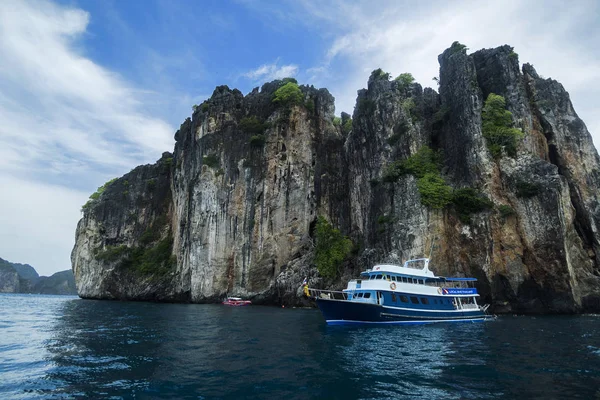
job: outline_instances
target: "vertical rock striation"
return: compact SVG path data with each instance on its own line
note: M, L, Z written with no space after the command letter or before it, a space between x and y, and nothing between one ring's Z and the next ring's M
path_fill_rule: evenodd
M520 71L518 57L509 45L468 54L458 42L440 55L440 92L401 80L392 80L381 69L373 72L365 89L359 91L352 121L343 113L342 125L334 123L334 100L327 90L300 85L301 95L289 104L274 101L276 91L291 80L270 82L246 95L222 85L177 130L174 154L165 153L156 164L139 167L107 186L105 192L85 207L71 259L81 297L168 301L214 302L228 293L251 297L255 302L300 304L299 285L308 276L312 284L340 288L348 276L379 261L395 262L431 254L433 267L439 275L465 275L478 277L480 294L499 312L560 313L600 310L600 274L598 262L600 210L597 197L600 181L600 160L584 123L578 117L563 86L550 79L542 79L528 63ZM458 193L476 193L485 205L466 216L459 201L435 208L424 205L417 176L404 170L390 178L390 167L421 153L426 146L441 157L439 179ZM314 255L313 232L317 216L323 216L353 240L356 249L335 280L321 279L312 262ZM514 125L524 133L514 156L492 154L482 128L482 110L490 93L504 97Z

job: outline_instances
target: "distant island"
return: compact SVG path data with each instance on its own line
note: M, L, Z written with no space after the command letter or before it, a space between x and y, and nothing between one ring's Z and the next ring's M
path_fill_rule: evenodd
M32 266L27 264L12 263L4 259L0 258L0 293L22 293L45 294L72 295L77 295L74 277L71 270L66 270L58 272L49 277L45 276L40 276Z

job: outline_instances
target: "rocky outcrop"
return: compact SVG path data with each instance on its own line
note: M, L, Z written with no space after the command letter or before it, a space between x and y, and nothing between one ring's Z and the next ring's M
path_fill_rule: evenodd
M312 285L340 288L349 276L380 261L395 262L430 254L433 268L438 275L465 275L478 277L480 294L499 312L566 313L600 310L600 273L597 259L600 212L597 197L600 181L600 160L585 126L577 116L563 87L554 80L540 78L531 65L519 70L518 56L509 45L468 54L463 46L456 43L440 55L440 92L403 80L391 80L381 69L373 72L365 89L359 91L352 121L344 113L341 123L334 122L334 98L325 90L300 85L300 93L292 104L273 101L277 90L291 81L287 80L270 82L246 95L222 85L179 127L173 154L166 153L156 164L139 167L112 183L87 206L78 227L71 262L81 297L143 300L213 302L228 293L252 298L255 302L300 304L299 285L308 276ZM390 178L390 167L417 154L427 146L441 159L438 179L459 193L461 189L485 199L485 207L464 214L464 204L424 205L418 176L405 171ZM314 265L314 225L321 215L351 238L356 248L334 279L321 278ZM481 125L484 103L490 93L503 96L515 126L525 133L514 154L492 152Z
M131 299L165 301L184 301L190 296L175 283L173 267L175 263L172 256L173 240L172 228L173 220L173 204L171 188L171 178L173 159L171 153L164 153L161 159L154 165L139 166L121 178L107 185L99 201L90 204L77 228L75 248L72 253L73 271L79 296L86 298Z
M56 273L48 277L44 276L41 276L35 285L33 292L40 294L67 295L76 295L77 293L74 276L71 270L64 270Z
M20 283L19 276L16 270L10 266L0 263L0 293L20 293Z

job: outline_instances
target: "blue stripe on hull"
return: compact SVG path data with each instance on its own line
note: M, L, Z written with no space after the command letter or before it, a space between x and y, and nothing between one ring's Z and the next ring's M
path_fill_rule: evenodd
M418 324L440 322L444 321L459 322L474 322L486 320L486 315L479 310L466 311L460 312L445 312L422 310L411 310L392 308L370 303L322 299L318 298L317 303L325 319L330 324L353 323L384 323L407 324Z
M432 320L420 320L392 321L363 321L341 320L326 320L328 325L347 325L370 324L375 324L398 325L418 325L438 323L442 322L447 323L449 322L454 323L465 323L472 322L470 323L485 322L488 318L481 317L483 318L456 319L454 320L450 319Z

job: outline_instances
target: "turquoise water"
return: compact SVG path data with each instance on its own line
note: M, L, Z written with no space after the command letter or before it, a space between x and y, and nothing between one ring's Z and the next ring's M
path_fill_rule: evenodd
M467 399L524 398L589 399L600 398L600 316L554 317L504 317L486 324L443 324L424 326L353 327L327 327L316 309L285 309L255 306L234 308L218 305L131 303L83 300L74 297L30 295L0 295L0 399L70 398L150 399L155 398L226 399L373 399L382 398Z

